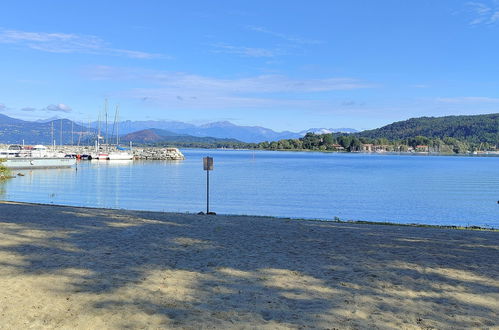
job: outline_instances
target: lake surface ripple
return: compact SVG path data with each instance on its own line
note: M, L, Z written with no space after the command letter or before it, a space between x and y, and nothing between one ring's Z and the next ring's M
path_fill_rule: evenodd
M279 216L324 219L358 220L449 225L472 225L499 228L499 157L431 156L328 153L213 150L182 150L186 157L185 161L81 162L76 169L17 171L26 174L0 185L0 198L7 200L81 206L181 212L197 212L206 209L206 173L202 168L202 156L214 156L215 169L210 174L211 209L217 213Z

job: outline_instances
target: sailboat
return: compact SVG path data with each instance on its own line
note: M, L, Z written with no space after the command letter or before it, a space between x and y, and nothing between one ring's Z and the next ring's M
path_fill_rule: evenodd
M98 121L98 125L97 138L95 142L95 153L92 154L90 159L95 160L109 160L108 156L107 139L107 109L108 103L106 98L105 100L104 106L105 126L105 134L103 137L101 134L101 114L99 111ZM102 148L101 144L101 140L104 140L105 150L101 150Z
M117 151L113 151L108 154L108 159L111 160L133 160L133 154L129 153L127 148L124 148L119 145L119 108L120 107L116 106L115 117L115 121L114 126L116 126L116 147Z
M99 112L98 121L98 127L97 138L95 142L95 153L91 155L90 159L95 160L108 160L108 152L106 151L101 151L101 140L104 140L104 138L101 134L101 124L100 126L101 119L101 115ZM106 119L106 127L107 125L107 99L106 99L104 108ZM107 126L106 128L106 136L107 134Z

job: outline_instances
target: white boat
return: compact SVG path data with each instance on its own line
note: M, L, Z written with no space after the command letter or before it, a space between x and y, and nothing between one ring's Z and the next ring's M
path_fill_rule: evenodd
M100 152L91 155L91 160L109 160L109 154L106 152Z
M76 164L76 159L67 157L63 154L49 152L45 146L41 145L37 145L31 148L26 148L14 145L5 150L0 150L0 158L5 160L2 164L8 168L13 169L24 169L47 168L62 168L71 167Z
M133 155L126 151L112 151L110 152L103 152L92 154L92 160L133 160Z
M125 151L118 151L114 152L110 152L108 155L108 159L111 160L133 160L133 155Z

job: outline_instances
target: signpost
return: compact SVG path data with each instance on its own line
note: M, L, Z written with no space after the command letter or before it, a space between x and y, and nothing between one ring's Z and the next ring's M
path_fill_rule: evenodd
M213 170L213 158L211 157L204 157L203 160L203 167L207 174L207 199L206 214L210 214L209 209L209 172Z

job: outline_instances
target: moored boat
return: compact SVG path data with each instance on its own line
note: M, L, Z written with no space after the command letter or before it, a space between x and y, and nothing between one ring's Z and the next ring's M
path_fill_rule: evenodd
M131 160L133 159L133 155L125 151L117 151L115 152L110 152L108 156L108 159L111 160Z
M109 160L109 154L106 152L97 152L99 153L92 154L90 159L93 160Z
M76 159L72 158L39 158L28 157L24 158L7 158L2 164L11 169L28 169L51 168L68 168L74 166L76 163Z
M39 145L31 147L25 147L14 145L5 150L0 150L0 159L4 159L3 165L11 169L24 169L47 168L62 168L71 167L76 164L76 159L67 157L63 154L49 152L45 146Z

